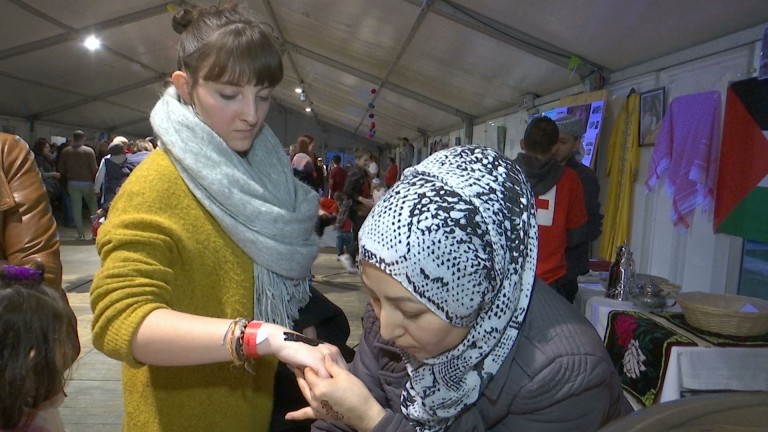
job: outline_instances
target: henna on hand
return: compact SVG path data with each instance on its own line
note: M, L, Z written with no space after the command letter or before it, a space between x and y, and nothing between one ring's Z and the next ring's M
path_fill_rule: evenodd
M327 416L331 419L335 421L344 421L344 416L333 408L331 404L326 400L321 400L321 406Z
M319 346L321 342L303 335L296 333L288 332L284 332L284 341L295 342L301 342L311 346Z

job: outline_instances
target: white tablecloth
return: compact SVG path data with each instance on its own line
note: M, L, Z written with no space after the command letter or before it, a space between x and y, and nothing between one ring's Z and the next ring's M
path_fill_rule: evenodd
M631 301L625 301L615 300L601 296L596 295L586 299L584 311L585 315L595 328L598 333L604 338L605 331L607 328L609 313L614 310L646 311L637 307ZM678 304L668 309L671 312L680 312L681 310Z
M579 283L579 288L576 296L574 300L574 304L579 311L586 312L586 305L588 300L593 297L605 297L605 289L599 284L591 284Z
M670 351L670 357L665 376L659 402L680 399L681 391L690 390L704 391L723 390L752 391L768 391L768 347L749 347L675 346ZM630 302L613 300L587 292L582 296L586 297L585 315L600 335L604 338L610 310L639 310ZM680 311L679 306L675 305L670 311Z
M682 347L676 346L670 350L670 359L664 379L664 385L659 399L660 403L681 398L680 392L687 389L708 391L717 390L758 391L768 391L768 347Z

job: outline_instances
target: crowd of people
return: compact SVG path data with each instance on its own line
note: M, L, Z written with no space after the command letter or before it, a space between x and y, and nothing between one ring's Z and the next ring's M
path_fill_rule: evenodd
M87 143L86 134L82 131L76 130L69 139L57 145L42 137L37 139L32 146L35 161L42 177L51 207L59 223L66 227L74 227L77 232L76 240L85 240L88 231L93 219L105 217L112 200L122 184L135 167L157 146L150 141L153 137L131 141L121 136L114 137L110 142ZM85 208L90 219L84 219L83 214Z
M314 138L309 135L302 135L296 144L289 147L289 159L294 176L300 181L310 187L320 195L320 211L316 227L317 235L322 237L326 227L333 226L336 232L336 246L338 258L348 273L358 273L359 269L356 260L359 229L375 203L379 201L386 191L394 185L400 175L394 158L390 157L388 170L384 180L378 177L378 166L371 151L367 149L357 149L354 154L354 164L346 168L342 167L342 159L340 154L335 154L331 159L331 168L329 172L320 158L316 157L314 151Z
M162 145L155 152L147 142L113 138L101 160L78 130L69 146L55 150L44 140L35 141L33 154L19 137L0 135L4 176L0 176L0 260L0 338L5 342L0 365L0 430L63 431L56 409L64 396L65 371L79 354L74 317L61 286L61 265L52 207L60 207L66 190L74 210L72 222L83 236L82 205L93 215L109 213L95 243L102 263L91 284L93 345L122 364L124 431L197 430L266 431L453 431L482 430L593 431L630 411L617 374L600 339L584 316L572 306L572 280L583 271L583 248L600 228L599 202L594 209L594 191L572 165L579 138L567 119L534 118L521 141L524 152L514 161L485 146L460 146L440 151L401 174L392 157L382 178L374 155L367 149L356 150L352 167L342 168L340 156L333 157L328 171L314 152L314 137L299 136L287 162L283 146L265 122L272 93L283 77L282 55L271 29L234 5L176 10L171 25L181 37L171 82L150 113L151 124ZM319 249L318 225L336 227L338 258L349 272L358 272L370 300L362 314L364 329L356 351L345 346L350 331L345 313L313 287L310 271Z

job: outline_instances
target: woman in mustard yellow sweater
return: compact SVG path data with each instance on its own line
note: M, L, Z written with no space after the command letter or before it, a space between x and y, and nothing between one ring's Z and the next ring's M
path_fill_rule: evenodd
M318 205L317 195L294 179L280 143L265 123L272 91L283 78L281 55L269 30L233 6L177 11L172 25L181 35L177 71L172 74L172 83L153 109L150 120L162 144L131 175L113 202L108 219L99 232L97 246L103 263L91 287L94 347L123 362L124 431L268 431L272 409L273 373L278 360L297 367L309 367L328 377L323 358L328 355L341 366L344 362L337 348L305 338L288 329L308 300L310 268L318 252L318 238L312 233Z

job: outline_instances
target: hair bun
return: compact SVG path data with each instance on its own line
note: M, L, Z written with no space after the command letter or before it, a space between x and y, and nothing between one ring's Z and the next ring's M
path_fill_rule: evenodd
M188 8L184 8L176 12L173 17L172 22L172 27L175 32L180 35L189 27L192 22L194 18L194 11Z

